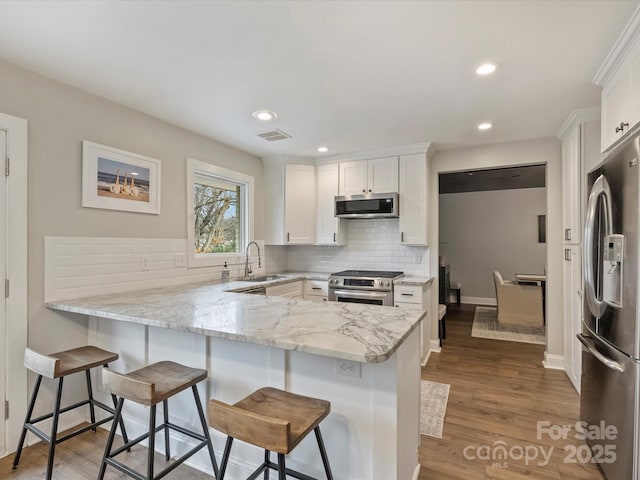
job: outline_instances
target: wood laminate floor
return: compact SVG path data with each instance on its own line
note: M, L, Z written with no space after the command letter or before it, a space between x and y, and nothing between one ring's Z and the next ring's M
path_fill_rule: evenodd
M419 453L421 468L419 480L599 480L603 478L595 464L567 463L575 449L586 449L584 442L574 439L575 432L570 433L568 439L553 440L546 434L538 435L537 422L549 422L553 425L574 425L579 419L579 397L563 371L544 369L541 364L545 346L502 341L471 338L474 307L469 305L451 305L447 314L447 338L444 342L442 353L432 354L426 367L422 368L422 379L451 384L442 440L423 435ZM505 460L486 458L500 452L499 445L512 452ZM521 451L529 451L530 461L519 457ZM543 458L542 449L549 458L547 465Z
M579 447L582 443L572 439L555 441L544 435L538 439L536 425L539 420L556 425L575 424L579 414L579 398L563 371L546 370L541 366L544 350L543 346L474 338L470 336L474 307L464 305L458 308L451 306L447 315L447 336L442 353L432 355L422 374L423 379L451 384L442 440L423 436L419 454L421 463L420 480L603 480L596 466L590 464L564 463L568 454L565 448ZM76 480L95 479L108 432L99 429L97 434L88 432L58 446L55 459L54 480ZM0 459L0 480L32 480L44 478L47 455L46 445L39 444L24 450L19 468L14 471L11 467L13 456ZM478 457L492 453L497 445L504 445L518 456L519 448L528 449L531 456L535 451L539 457L531 460L508 458L504 461L464 458L472 456ZM170 480L183 479L212 479L207 475L183 465L166 477ZM130 465L142 471L146 460L146 448L137 446L129 456ZM128 478L109 467L106 478L110 480ZM540 448L546 453L552 451L548 465L538 465L543 461ZM156 469L165 464L162 456L156 456ZM340 472L334 472L341 479Z

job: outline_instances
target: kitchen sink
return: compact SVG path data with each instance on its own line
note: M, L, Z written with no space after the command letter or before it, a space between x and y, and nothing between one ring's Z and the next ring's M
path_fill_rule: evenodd
M242 281L253 282L259 282L272 281L282 279L286 279L291 278L291 277L284 275L264 275L260 276L246 277L241 279Z

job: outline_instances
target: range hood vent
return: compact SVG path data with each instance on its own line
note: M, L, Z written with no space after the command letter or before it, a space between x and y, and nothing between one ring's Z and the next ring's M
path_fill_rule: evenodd
M267 141L275 141L287 139L292 137L288 134L278 129L273 129L275 130L259 133L256 135Z

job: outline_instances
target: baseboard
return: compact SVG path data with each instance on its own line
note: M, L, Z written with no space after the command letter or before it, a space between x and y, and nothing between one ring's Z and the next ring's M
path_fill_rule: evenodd
M565 370L564 365L564 356L549 354L546 350L544 354L544 359L542 363L544 368L560 370Z
M421 466L420 463L418 463L415 468L412 478L412 480L418 480L420 470Z
M425 365L426 364L426 360L428 360L430 354L433 353L440 353L441 351L440 341L438 339L434 340L430 340L429 351L429 352L425 361Z
M464 296L460 298L462 304L471 304L487 306L496 306L497 302L495 298L477 297L468 297Z

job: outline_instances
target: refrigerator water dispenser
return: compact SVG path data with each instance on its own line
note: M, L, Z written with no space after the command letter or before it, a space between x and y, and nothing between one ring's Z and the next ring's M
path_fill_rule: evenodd
M603 267L603 300L609 305L616 308L622 308L623 304L622 294L624 243L624 235L616 234L604 236Z

